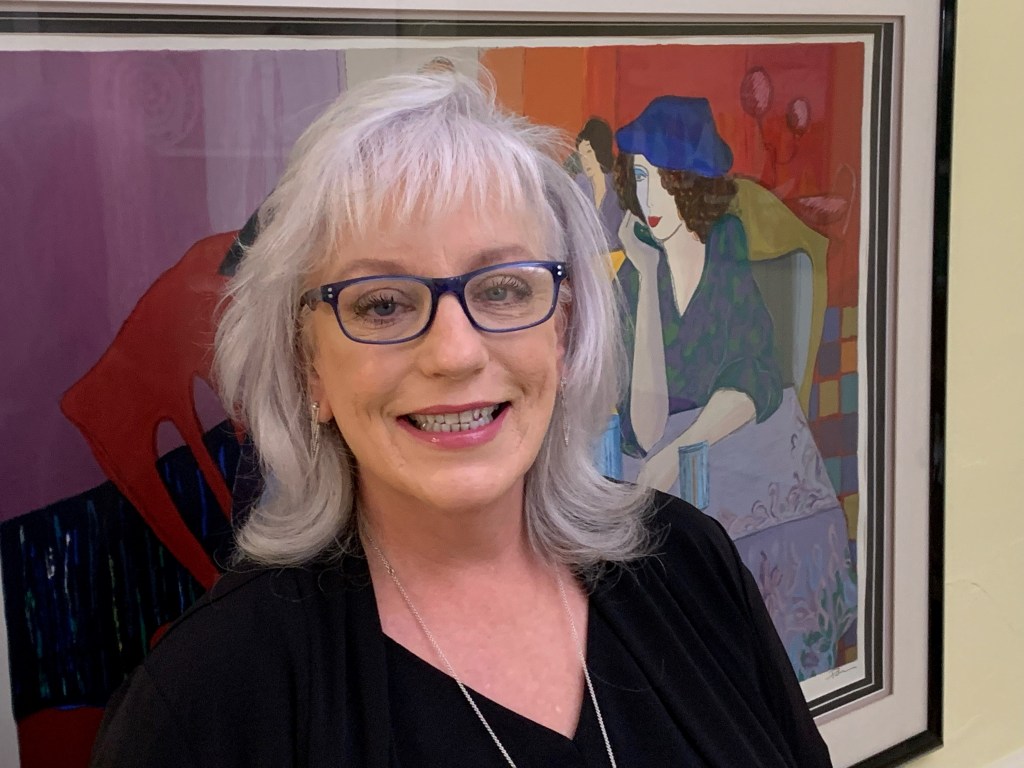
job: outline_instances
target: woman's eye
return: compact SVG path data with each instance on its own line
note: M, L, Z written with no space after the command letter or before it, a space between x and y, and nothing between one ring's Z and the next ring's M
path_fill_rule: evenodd
M530 286L523 281L512 276L504 275L493 279L473 294L476 300L492 304L497 304L513 302L520 302L528 298L531 293Z
M369 311L378 316L388 316L394 313L396 309L396 305L393 301L383 300L373 304Z
M389 318L402 311L403 306L394 295L383 294L365 296L356 303L352 309L354 315L371 320Z
M484 298L489 301L502 301L507 298L508 290L505 286L492 286L485 290L484 294Z

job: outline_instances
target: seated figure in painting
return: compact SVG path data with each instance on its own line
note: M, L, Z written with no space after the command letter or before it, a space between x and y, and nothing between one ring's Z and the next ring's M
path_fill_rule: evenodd
M737 187L728 175L733 153L717 132L707 99L664 95L652 101L636 119L618 130L616 136L621 153L616 164L615 182L628 213L618 231L627 257L618 274L633 322L626 332L627 351L631 359L630 383L620 413L625 453L648 457L638 482L664 490L670 488L678 475L678 449L685 445L714 444L752 420L761 422L773 414L782 400L782 382L774 351L772 320L750 271L745 230L739 219L728 211ZM691 426L653 455L647 455L663 438L669 415L698 408L703 409Z
M814 359L811 350L815 324L806 318L813 307L794 285L806 285L805 260L788 256L823 252L828 242L805 226L771 191L752 180L731 178L732 151L718 133L707 99L664 96L654 99L637 118L617 131L616 184L627 212L619 232L627 259L617 272L630 318L624 332L630 364L629 386L619 408L624 479L680 495L720 522L736 541L742 559L753 572L794 667L803 679L836 667L836 640L853 625L857 599L847 547L847 523L800 403L798 389ZM765 291L756 268L774 263L779 267Z
M614 184L613 171L615 160L612 129L606 121L597 117L592 117L584 125L576 137L575 143L577 156L582 170L575 178L577 184L594 204L603 228L609 253L614 254L622 250L618 232L624 213ZM612 264L617 267L621 260L621 255Z

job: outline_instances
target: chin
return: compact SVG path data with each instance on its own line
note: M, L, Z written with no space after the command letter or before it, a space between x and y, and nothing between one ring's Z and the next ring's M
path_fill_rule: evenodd
M414 493L421 501L428 503L435 508L453 511L464 509L476 509L492 505L505 499L511 494L523 495L525 474L512 473L496 468L475 468L469 471L463 467L434 473L427 483L422 484Z
M677 235L684 228L680 222L676 222L675 228L671 228L671 226L660 226L652 230L652 235L660 242L664 242Z

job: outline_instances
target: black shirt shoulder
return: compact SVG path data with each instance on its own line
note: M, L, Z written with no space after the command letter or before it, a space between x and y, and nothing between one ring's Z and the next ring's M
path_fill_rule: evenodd
M226 574L169 628L145 660L110 699L93 752L93 766L255 766L292 764L308 726L314 642L326 635L344 609L343 592L349 586L337 571L317 567L297 568L250 568Z
M262 649L264 653L282 652L302 641L310 616L330 594L322 587L324 572L315 568L250 568L226 574L170 627L157 643L143 664L156 679L161 680L172 672L177 677L184 667L195 673L204 672L215 680L232 675L238 666L250 667L254 662L252 650Z
M650 524L655 546L643 566L669 581L707 584L713 593L723 589L738 606L745 606L747 598L743 583L746 571L740 560L734 544L720 523L687 502L665 493L655 491L652 501L653 511Z

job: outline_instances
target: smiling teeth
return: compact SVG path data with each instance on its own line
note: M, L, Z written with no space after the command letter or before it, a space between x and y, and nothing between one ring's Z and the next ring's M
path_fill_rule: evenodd
M473 409L457 413L437 414L410 414L409 418L416 427L423 431L436 432L456 432L469 431L483 427L492 422L498 406L479 409Z

